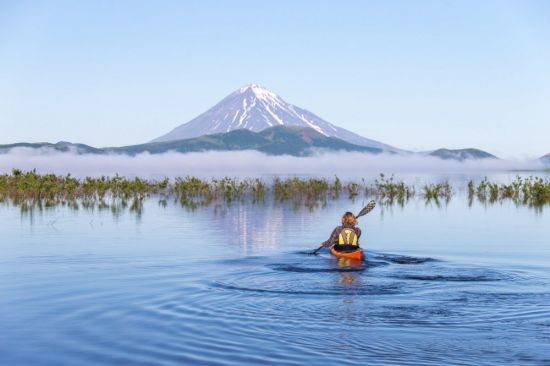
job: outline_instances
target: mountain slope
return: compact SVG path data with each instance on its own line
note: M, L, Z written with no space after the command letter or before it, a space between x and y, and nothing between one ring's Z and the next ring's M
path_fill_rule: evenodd
M314 150L337 151L352 151L376 154L384 152L395 153L381 148L376 148L352 144L339 138L327 136L316 129L305 127L279 125L256 132L246 129L239 129L224 133L205 135L193 138L170 141L153 142L142 144L117 147L96 148L88 145L61 141L54 144L45 142L39 143L17 143L5 145L0 145L0 154L10 153L15 148L26 148L36 150L40 153L45 153L53 151L81 154L119 154L134 155L145 152L153 154L165 153L170 151L184 153L192 152L254 150L273 155L282 155L307 156L312 154ZM495 156L479 149L443 149L409 154L414 155L437 157L446 160L458 160L499 159ZM540 158L540 161L550 165L550 153Z
M60 152L69 152L79 154L117 154L134 155L146 152L153 154L158 154L168 152L178 152L182 153L212 151L231 151L254 150L271 155L283 155L306 156L311 155L315 150L334 151L351 151L369 153L381 153L382 149L372 148L351 144L343 140L332 137L328 137L310 128L275 126L259 132L241 129L228 132L175 141L157 142L119 147L95 148L87 145L62 142L56 144L46 143L21 143L6 145L0 145L0 154L9 152L14 148L23 147L35 149L41 152L55 151Z
M374 140L368 139L332 124L306 110L285 102L282 98L257 84L249 84L232 93L207 111L190 121L177 127L168 133L151 141L158 142L172 141L212 134L229 132L238 129L245 129L258 132L270 127L279 126L286 126L309 127L328 137L335 137L353 144L381 149L386 151L397 152L401 150Z
M324 135L311 128L276 126L264 130L259 133L244 129L235 130L229 132L209 135L188 139L163 142L155 142L139 145L105 149L106 152L123 153L133 155L144 152L155 153L174 151L183 153L205 151L221 151L256 150L272 155L281 155L285 154L297 156L308 156L316 149L329 150L353 151L371 153L382 153L381 149L365 147L348 143L342 140Z
M547 154L541 157L540 160L544 162L542 163L549 164L550 166L550 153L548 154Z
M102 149L95 148L88 145L83 144L61 141L54 144L45 142L37 143L17 143L4 145L0 145L0 153L8 153L11 149L18 148L25 148L46 150L62 152L73 152L79 154L99 154L103 153Z
M499 159L493 155L482 150L472 148L462 149L446 149L442 148L431 152L428 155L440 158L446 160L457 160L461 161L468 160L491 159Z
M182 153L212 151L231 151L254 150L273 155L309 156L316 150L333 151L351 151L378 154L385 150L352 144L338 138L325 136L316 130L308 127L284 126L275 126L256 132L244 129L235 130L225 133L221 133L180 140L163 142L157 142L119 147L96 148L82 144L73 144L68 142L48 143L19 143L7 145L0 145L0 154L9 153L12 149L21 147L34 149L45 153L49 151L68 152L79 154L117 154L134 155L145 152L156 154L173 151ZM430 152L416 153L421 156L432 156L447 160L457 160L461 161L471 159L497 158L493 155L479 149L460 149L456 150L440 149ZM550 163L550 154L540 158L543 161Z

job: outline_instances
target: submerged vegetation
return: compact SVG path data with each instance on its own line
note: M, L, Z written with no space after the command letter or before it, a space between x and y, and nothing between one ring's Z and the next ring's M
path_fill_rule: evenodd
M229 178L213 179L205 179L189 176L172 180L167 178L159 181L136 178L130 179L118 176L77 179L70 175L62 176L51 174L40 175L34 171L24 172L14 169L11 174L0 175L0 203L12 204L20 207L23 212L36 208L41 209L62 205L75 209L109 209L115 213L127 208L137 213L141 212L144 199L153 195L164 206L170 199L190 209L216 202L230 203L235 201L262 202L269 198L277 202L289 201L298 206L316 207L343 196L353 200L359 198L372 198L384 205L404 205L412 198L417 196L422 198L427 202L448 203L456 192L448 181L414 186L382 174L370 183L364 180L344 182L337 176L333 179L319 178L274 178L270 183L258 178L252 179ZM509 184L491 182L486 178L477 183L472 180L467 183L467 194L470 205L475 198L483 204L506 200L510 200L517 204L539 207L550 203L550 181L537 177L523 178L519 176Z

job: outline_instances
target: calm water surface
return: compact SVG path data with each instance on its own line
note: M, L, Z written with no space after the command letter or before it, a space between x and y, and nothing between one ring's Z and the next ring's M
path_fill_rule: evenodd
M368 260L361 265L339 261L325 252L317 256L303 254L326 238L344 210L359 210L365 202L343 199L312 211L287 204L237 204L188 210L175 205L159 206L154 198L147 201L141 216L128 212L114 217L110 211L73 211L63 207L22 215L17 207L0 206L1 241L0 246L0 365L250 365L264 363L287 365L319 364L502 365L550 365L550 214L548 206L541 211L506 203L486 206L475 203L471 208L462 196L441 207L418 200L403 207L379 208L360 220Z

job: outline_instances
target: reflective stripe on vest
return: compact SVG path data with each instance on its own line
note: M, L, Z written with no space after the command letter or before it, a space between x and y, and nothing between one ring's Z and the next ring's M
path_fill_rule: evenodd
M353 229L349 228L344 228L340 231L338 241L339 246L340 245L352 245L357 246L358 239L357 235Z

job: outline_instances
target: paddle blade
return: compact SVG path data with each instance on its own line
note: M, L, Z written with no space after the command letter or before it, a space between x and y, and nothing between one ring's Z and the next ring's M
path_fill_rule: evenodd
M356 219L357 218L366 214L373 210L376 204L374 200L372 200L356 215Z
M321 246L316 249L308 253L310 255L317 255L317 253L324 247L322 246Z

